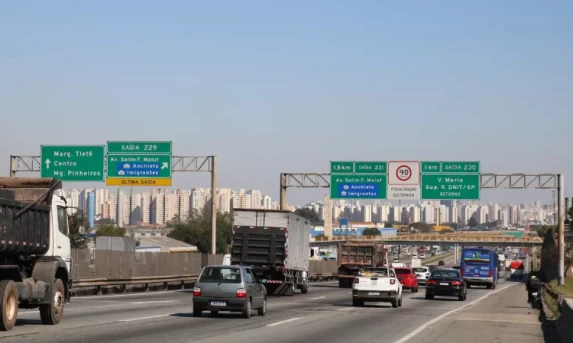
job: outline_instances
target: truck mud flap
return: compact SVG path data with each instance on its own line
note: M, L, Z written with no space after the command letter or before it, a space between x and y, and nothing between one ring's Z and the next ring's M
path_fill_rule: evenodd
M290 296L294 294L293 288L293 284L288 282L283 282L285 283L266 283L265 286L267 290L267 294L275 296Z

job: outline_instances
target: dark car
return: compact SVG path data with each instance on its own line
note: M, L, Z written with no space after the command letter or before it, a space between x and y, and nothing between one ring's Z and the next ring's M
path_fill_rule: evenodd
M245 318L250 318L252 310L257 310L259 315L264 316L266 313L266 306L267 294L264 286L255 274L253 268L241 266L214 265L216 266L206 266L203 270L195 284L193 295L193 313L195 317L200 317L203 311L211 311L212 315L217 315L220 311L241 312Z
M460 271L452 268L453 269L437 269L432 272L427 282L425 298L428 299L434 299L434 296L456 296L461 301L465 301L467 297L467 286L462 277Z
M444 266L445 264L446 263L442 260L441 259L438 263L439 266Z

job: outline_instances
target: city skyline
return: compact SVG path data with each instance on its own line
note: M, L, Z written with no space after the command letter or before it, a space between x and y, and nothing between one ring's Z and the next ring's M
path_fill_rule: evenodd
M440 223L458 223L464 226L473 216L478 224L484 224L493 221L500 221L506 226L525 222L542 223L554 223L554 204L544 204L539 200L532 204L521 203L513 204L485 203L477 201L420 201L407 203L383 200L370 201L354 200L331 200L328 196L322 199L303 204L289 204L287 209L293 211L298 208L313 208L322 220L330 214L333 221L344 218L359 222L392 222L407 223L411 222ZM211 204L211 189L196 187L191 189L181 189L171 190L167 188L152 189L148 192L139 192L134 189L127 192L119 188L113 193L108 188L92 189L67 189L62 191L70 206L82 209L85 213L89 213L89 201L93 201L93 218L97 221L104 219L110 219L119 226L163 226L177 217L184 221L195 211L200 211ZM218 211L229 213L234 208L279 209L279 204L270 197L259 190L217 188L215 197ZM88 200L90 193L94 196L93 200Z

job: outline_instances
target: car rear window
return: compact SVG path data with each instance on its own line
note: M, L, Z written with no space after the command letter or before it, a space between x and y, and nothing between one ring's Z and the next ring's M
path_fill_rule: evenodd
M207 267L203 272L200 277L199 282L204 283L241 283L242 280L240 270L239 268L219 267Z
M408 269L397 269L399 268L395 269L397 275L398 274L411 274L410 270Z
M416 272L427 272L427 269L425 268L413 268L413 271Z
M434 278L439 278L454 279L458 279L459 277L459 272L452 270L436 270L432 272L431 277Z

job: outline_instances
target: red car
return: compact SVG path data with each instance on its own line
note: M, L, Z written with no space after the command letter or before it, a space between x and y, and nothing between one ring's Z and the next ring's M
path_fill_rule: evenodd
M410 289L412 293L417 292L418 292L418 281L416 276L411 268L399 267L401 268L394 268L399 280L399 281L402 285L403 289Z

